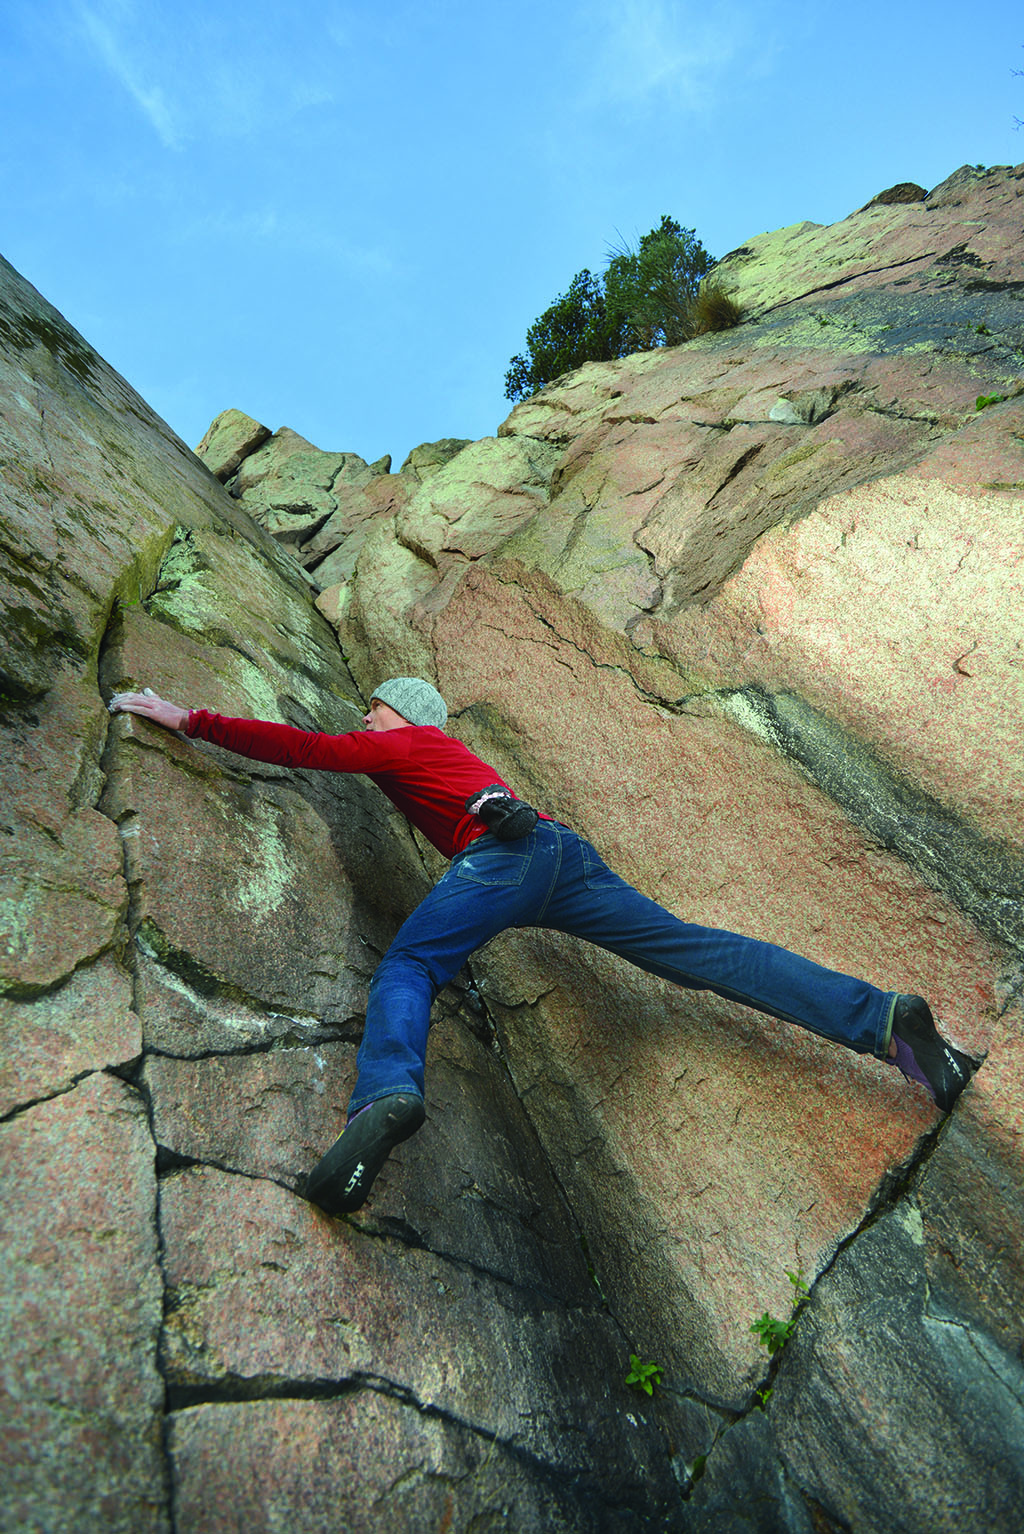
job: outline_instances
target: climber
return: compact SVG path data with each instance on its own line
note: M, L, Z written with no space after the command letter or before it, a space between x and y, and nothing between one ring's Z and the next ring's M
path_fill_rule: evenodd
M147 690L114 695L108 708L136 714L256 760L294 767L365 773L452 864L399 930L371 981L364 1034L344 1132L309 1175L305 1196L332 1214L361 1208L393 1147L413 1134L424 1121L424 1066L430 1010L435 996L474 951L508 927L546 927L579 936L683 987L714 992L896 1065L906 1078L923 1085L941 1110L949 1111L977 1064L943 1040L922 997L882 991L760 940L685 923L617 877L583 837L516 798L490 767L444 731L448 712L439 691L422 679L397 676L373 691L363 729L332 736L267 722L237 719L172 704Z

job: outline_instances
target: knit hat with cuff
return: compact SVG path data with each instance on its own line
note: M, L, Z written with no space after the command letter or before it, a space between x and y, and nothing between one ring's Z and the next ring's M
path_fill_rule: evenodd
M387 704L411 724L444 728L448 715L446 705L438 690L422 679L409 677L395 677L384 682L371 692L371 702L375 699Z

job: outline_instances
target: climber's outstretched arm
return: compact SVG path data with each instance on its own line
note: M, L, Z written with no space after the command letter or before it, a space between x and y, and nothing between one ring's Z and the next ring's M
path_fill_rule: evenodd
M111 713L126 712L142 715L171 730L186 730L189 719L189 710L162 699L150 690L116 694L111 699L108 706Z

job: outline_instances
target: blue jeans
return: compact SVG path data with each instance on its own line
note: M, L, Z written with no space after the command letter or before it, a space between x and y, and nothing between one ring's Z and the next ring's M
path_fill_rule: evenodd
M424 1095L424 1064L431 1006L436 995L456 974L470 954L506 928L538 927L558 930L588 940L679 986L710 991L882 1059L886 1057L896 994L830 970L767 942L683 922L614 874L588 842L557 822L541 821L525 839L502 843L488 832L455 857L450 868L402 926L371 982L364 1037L358 1055L358 1074L348 1116L379 1097L402 1091Z

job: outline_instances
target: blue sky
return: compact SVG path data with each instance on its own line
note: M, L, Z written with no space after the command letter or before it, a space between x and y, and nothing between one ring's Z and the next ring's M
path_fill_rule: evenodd
M236 405L275 428L287 424L321 447L401 459L421 440L490 435L508 412L503 375L530 324L584 266L600 269L611 245L636 238L671 213L719 257L755 234L805 219L833 223L901 179L931 187L962 164L1024 161L1024 77L1024 17L1018 0L970 6L902 0L825 7L817 1L562 0L279 3L275 0L5 0L0 28L0 250L193 446L219 410Z

